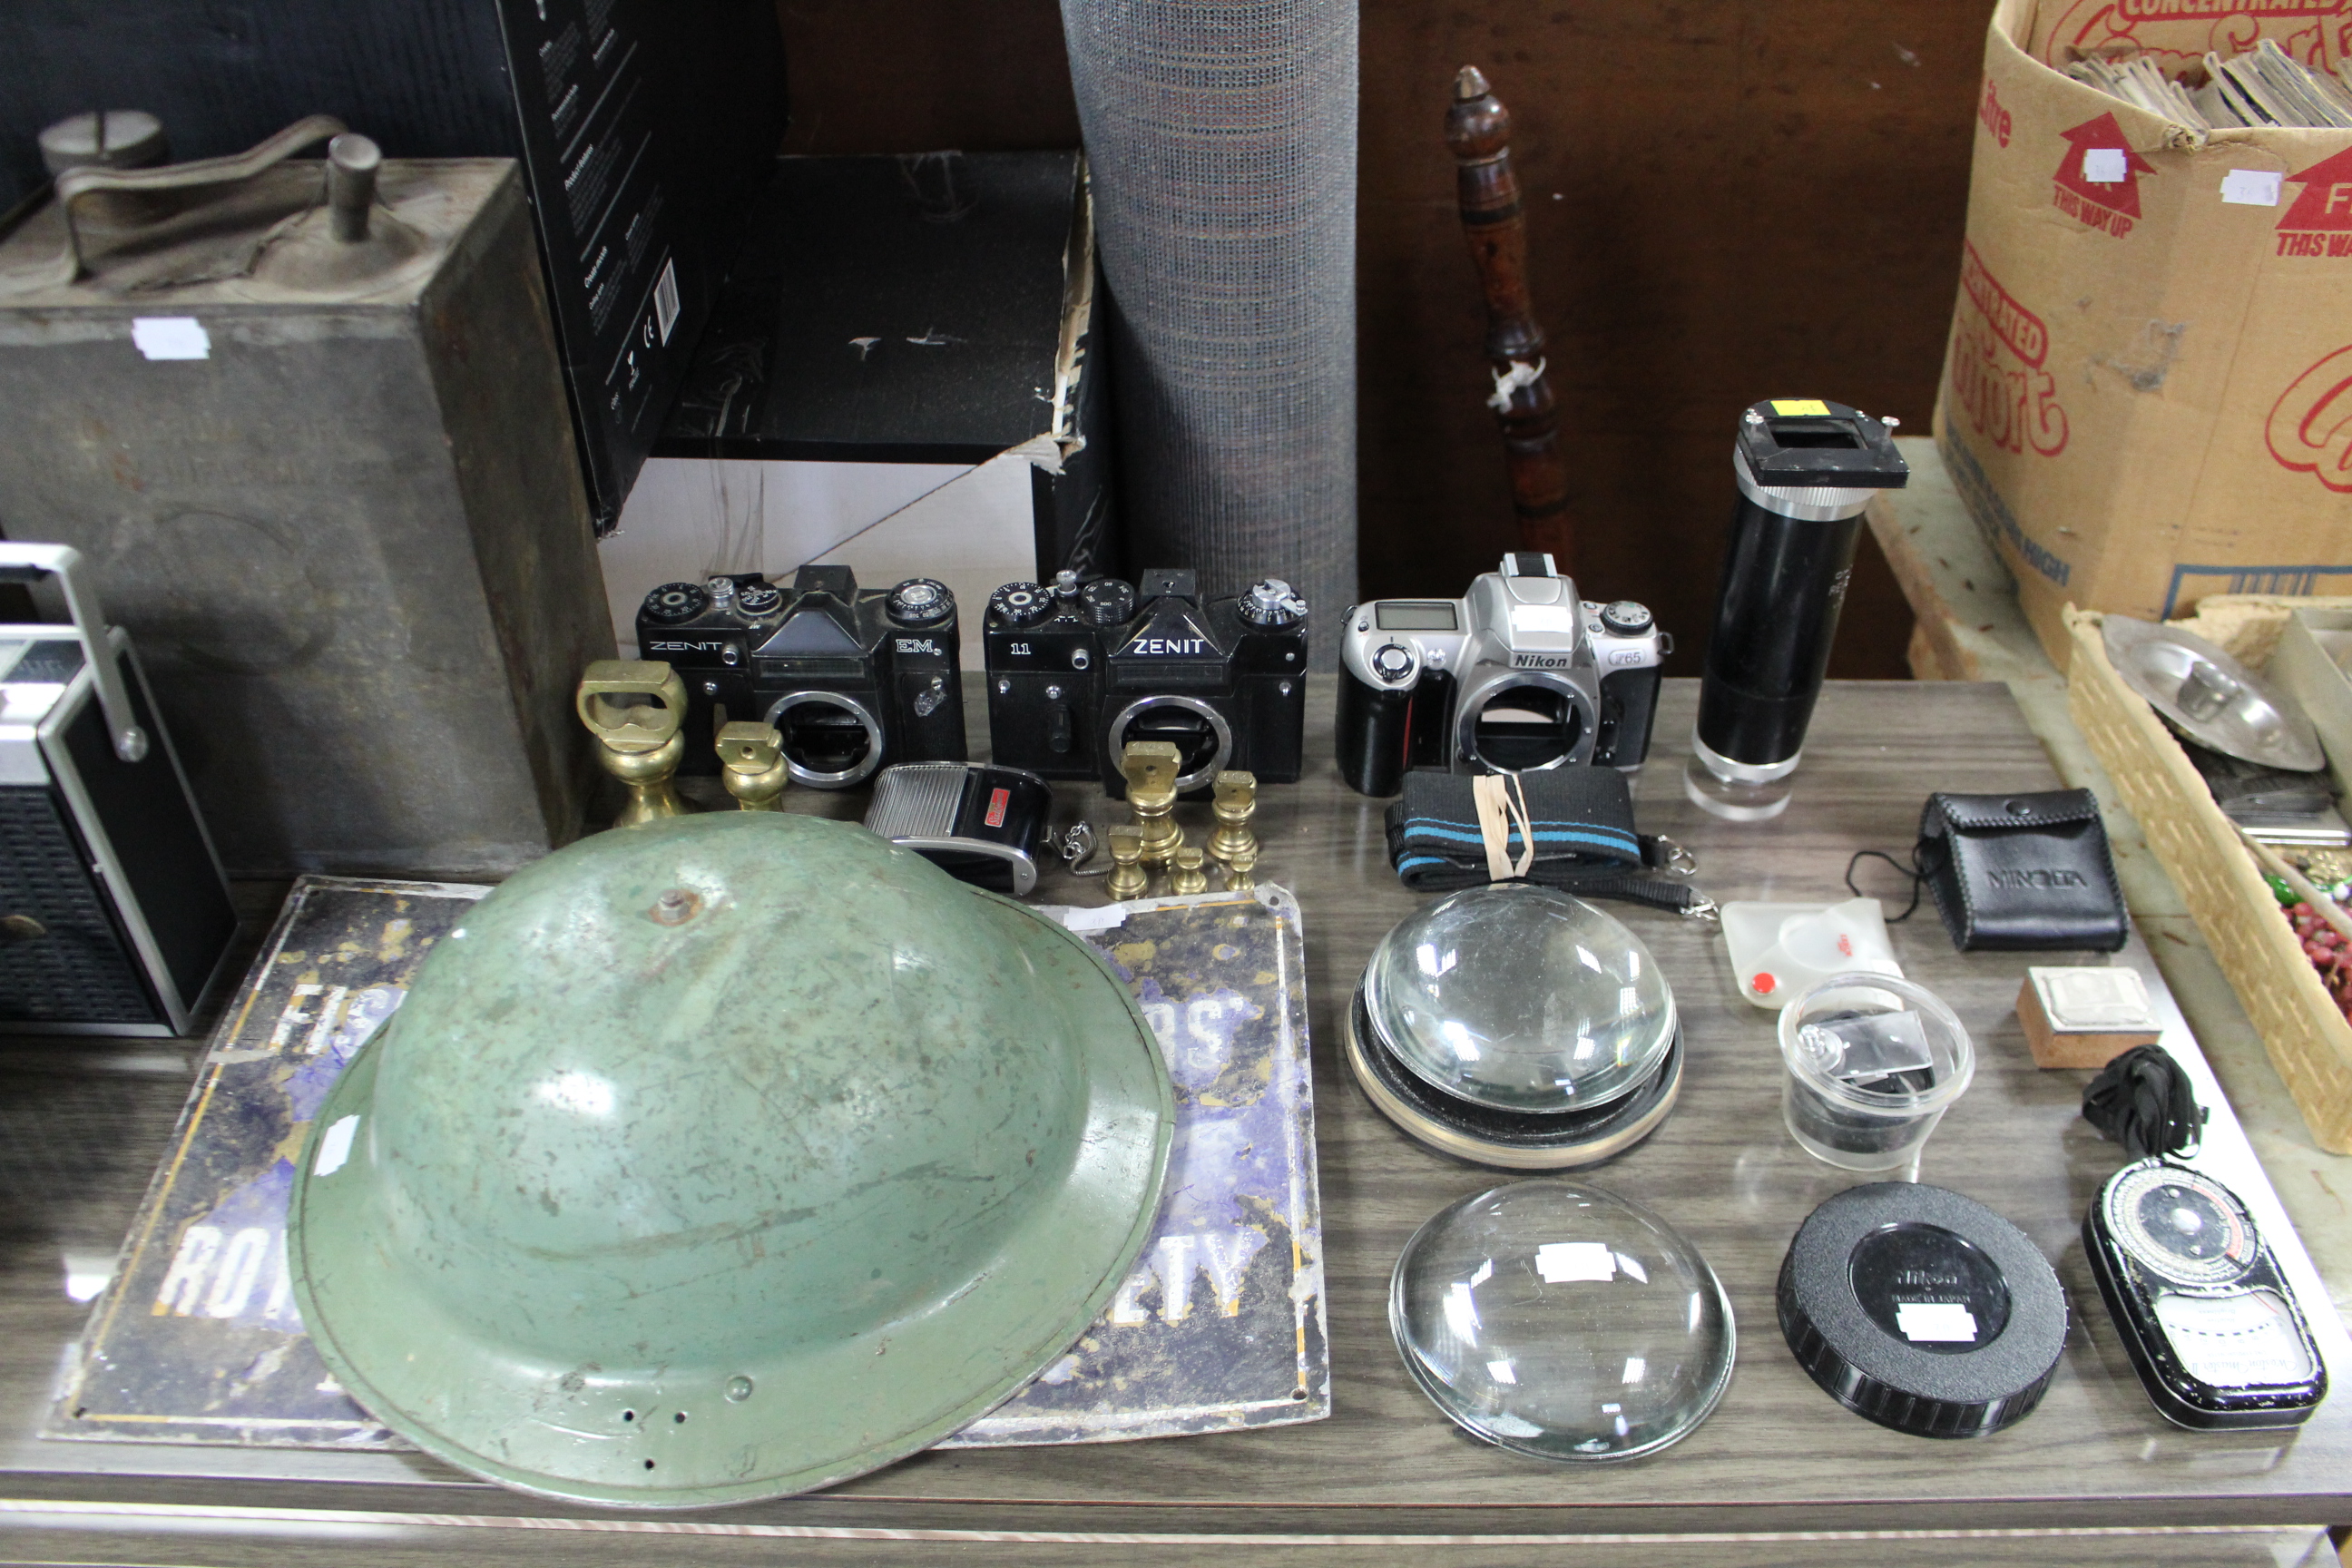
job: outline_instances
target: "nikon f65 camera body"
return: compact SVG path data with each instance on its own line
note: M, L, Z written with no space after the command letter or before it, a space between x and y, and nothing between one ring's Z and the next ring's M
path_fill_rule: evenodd
M1505 557L1498 572L1479 574L1463 600L1377 600L1356 606L1343 632L1336 739L1341 773L1352 788L1370 795L1395 795L1408 767L1434 765L1458 773L1519 773L1582 763L1629 768L1642 763L1648 749L1664 655L1672 647L1645 606L1627 600L1603 604L1581 601L1572 580L1559 575L1549 554L1517 553Z
M1114 798L1125 794L1120 761L1127 744L1140 741L1171 741L1182 756L1180 792L1205 791L1220 769L1247 769L1264 782L1295 782L1301 774L1308 609L1285 582L1268 578L1240 595L1201 601L1192 571L1155 568L1132 584L1108 576L1083 583L1065 571L1051 587L1026 582L1005 584L992 596L983 630L993 761L1053 778L1100 777Z
M757 574L713 576L702 584L671 583L649 592L636 616L640 656L671 663L688 689L684 772L714 772L713 710L722 707L730 720L764 720L777 728L792 778L802 785L833 790L857 785L888 763L966 760L955 600L944 584L913 578L887 590L860 591L847 565L805 565L787 591Z

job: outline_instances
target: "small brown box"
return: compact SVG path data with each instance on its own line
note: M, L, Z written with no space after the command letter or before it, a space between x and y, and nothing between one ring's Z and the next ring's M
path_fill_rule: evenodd
M2015 1007L2038 1068L2099 1068L2128 1048L2157 1042L2160 1033L2143 984L2137 972L2117 966L2031 967Z

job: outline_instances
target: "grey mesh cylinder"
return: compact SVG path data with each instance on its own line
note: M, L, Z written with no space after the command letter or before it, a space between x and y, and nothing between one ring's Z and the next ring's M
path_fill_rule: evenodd
M1234 594L1264 575L1288 579L1316 613L1312 660L1328 669L1336 658L1338 618L1356 595L1355 239L1358 13L1356 0L1061 0L1072 71L1088 158L1100 254L1118 326L1114 352L1129 565L1192 565L1207 594Z

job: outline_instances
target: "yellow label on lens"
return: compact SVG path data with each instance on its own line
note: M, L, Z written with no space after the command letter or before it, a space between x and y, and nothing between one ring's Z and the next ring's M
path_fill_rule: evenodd
M1784 416L1828 416L1831 411L1823 401L1816 400L1788 399L1771 401L1771 406L1777 415Z

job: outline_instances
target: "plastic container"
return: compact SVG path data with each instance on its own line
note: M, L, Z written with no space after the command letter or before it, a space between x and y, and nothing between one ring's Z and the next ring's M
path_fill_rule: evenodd
M1874 1172L1897 1169L1915 1158L1948 1107L1965 1090L1974 1074L1972 1040L1951 1009L1930 991L1908 980L1867 972L1829 975L1799 995L1780 1014L1778 1031L1785 1068L1783 1116L1795 1141L1814 1157L1846 1170Z

